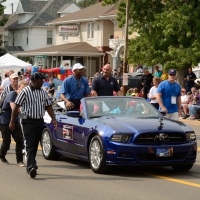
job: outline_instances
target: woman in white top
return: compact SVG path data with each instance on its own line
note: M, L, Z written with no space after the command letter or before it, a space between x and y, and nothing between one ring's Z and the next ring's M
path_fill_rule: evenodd
M162 80L158 77L154 77L153 80L153 85L154 85L150 90L149 95L150 101L151 99L151 104L158 110L159 109L159 105L156 99L156 95L158 86L161 81Z

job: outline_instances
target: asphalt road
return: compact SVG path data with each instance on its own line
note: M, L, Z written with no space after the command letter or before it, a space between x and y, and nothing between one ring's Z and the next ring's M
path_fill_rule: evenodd
M48 161L43 158L41 150L38 151L37 161L39 166L37 178L31 179L25 172L25 168L16 165L14 149L15 145L13 143L9 152L6 157L10 164L8 165L4 165L0 163L0 200L50 200L110 200L128 200L132 199L137 200L149 200L153 199L172 200L172 199L179 200L200 200L200 155L198 155L197 160L191 171L182 173L177 173L170 167L163 167L155 168L145 167L141 168L114 167L110 173L106 175L102 175L94 174L87 163L65 158L62 158L57 161ZM200 129L198 125L200 122L197 121L191 125L197 134L197 139L200 144ZM200 147L197 152L200 154Z

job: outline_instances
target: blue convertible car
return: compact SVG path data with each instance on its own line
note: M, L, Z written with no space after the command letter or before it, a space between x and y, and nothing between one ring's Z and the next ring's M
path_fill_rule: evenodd
M91 98L82 98L80 111L75 111L67 112L63 109L59 108L55 108L55 113L58 124L58 128L54 131L52 124L47 120L44 126L41 142L43 155L45 159L57 159L60 155L90 162L91 169L96 173L105 173L110 165L161 165L172 166L173 170L186 171L190 170L195 162L197 151L196 135L192 129L184 123L167 119L143 98L121 97L91 97Z

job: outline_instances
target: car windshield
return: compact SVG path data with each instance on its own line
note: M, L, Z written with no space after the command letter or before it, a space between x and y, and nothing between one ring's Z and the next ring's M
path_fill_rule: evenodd
M140 118L149 117L160 117L161 115L155 108L144 99L142 98L122 97L99 97L97 98L87 98L85 99L87 112L90 118L92 118L104 116L109 116L126 115L132 117L142 117Z

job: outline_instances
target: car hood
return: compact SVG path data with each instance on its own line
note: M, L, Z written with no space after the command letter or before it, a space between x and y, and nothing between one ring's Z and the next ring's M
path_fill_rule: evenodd
M157 117L151 118L146 117L142 118L119 117L118 117L100 117L95 120L110 126L117 131L123 133L134 133L150 131L158 131L159 129L158 127L161 125L160 118ZM172 131L181 132L188 132L193 130L190 127L183 123L179 121L170 120L165 118L161 118L163 119L162 124L163 122L163 128L160 130L170 132Z

